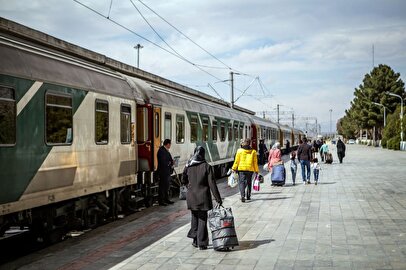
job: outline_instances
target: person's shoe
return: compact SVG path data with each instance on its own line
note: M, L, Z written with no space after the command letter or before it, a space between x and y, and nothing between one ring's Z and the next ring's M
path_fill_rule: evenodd
M319 182L315 181L315 185L319 184L317 183Z
M198 247L197 242L197 240L195 239L193 239L192 246L196 248Z
M295 182L293 182L293 186L295 186Z
M162 206L168 206L168 204L164 202L159 202L159 205Z
M306 185L306 181L303 181L303 185Z
M308 179L307 184L311 184L310 179L309 181Z
M174 204L174 202L169 200L166 200L165 203L168 204Z
M247 197L247 200L251 200L250 197Z
M207 248L207 246L201 246L200 245L199 250L206 250Z
M241 200L241 202L245 202L245 197L242 197Z

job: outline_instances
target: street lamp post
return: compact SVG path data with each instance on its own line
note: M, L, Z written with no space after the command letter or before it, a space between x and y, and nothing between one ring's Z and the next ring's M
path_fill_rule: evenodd
M400 138L401 136L401 141L403 141L403 98L399 95L389 92L385 92L386 94L400 98L401 102L401 111L400 115L401 127L401 131Z
M330 114L330 135L332 135L332 109L329 110Z
M143 46L139 44L138 44L135 46L134 47L137 51L137 68L139 68L139 52L141 48L142 50Z
M378 106L380 106L384 108L384 128L386 125L386 107L383 105L379 103L373 102L372 103Z

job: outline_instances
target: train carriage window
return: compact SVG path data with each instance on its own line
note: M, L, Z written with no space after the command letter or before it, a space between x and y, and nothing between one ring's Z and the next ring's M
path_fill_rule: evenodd
M232 133L233 135L232 123L230 123L232 122L228 123L228 141L232 141L232 136L233 138Z
M191 142L196 142L198 139L198 119L197 115L191 115L190 120L191 138Z
M148 109L144 107L137 107L136 129L137 133L137 142L139 143L143 143L147 141L148 141L149 136L148 119Z
M164 127L164 135L165 139L172 139L172 118L171 113L167 112L165 112Z
M15 93L14 89L6 87L0 86L0 144L5 146L10 145L14 145L16 142L16 108Z
M54 145L64 145L72 143L73 135L73 129L72 131L73 123L72 96L68 94L58 93L54 93L46 93L46 143Z
M121 118L120 122L121 138L121 143L123 144L127 144L131 142L131 106L126 104L121 104Z
M226 133L225 122L223 121L221 121L220 126L220 139L223 143L224 142L226 137Z
M160 114L157 112L155 112L154 115L154 123L155 127L154 127L155 138L159 138L160 136Z
M240 135L240 139L243 139L244 123L240 123L240 129L239 133Z
M184 143L185 137L185 119L184 115L178 115L177 113L176 118L176 142L179 143Z
M204 141L208 141L209 135L209 121L208 117L202 117L202 140Z
M245 126L245 138L248 138L248 128L249 127Z
M237 141L239 137L238 134L238 123L234 123L234 140Z
M95 105L95 140L96 144L107 144L108 142L109 130L109 109L108 102L103 100L96 100Z
M217 141L218 132L217 129L217 120L213 120L212 125L212 139L213 141Z

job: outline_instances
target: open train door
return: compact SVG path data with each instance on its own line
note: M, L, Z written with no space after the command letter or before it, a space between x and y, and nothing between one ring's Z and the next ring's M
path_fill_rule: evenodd
M153 161L154 169L152 170L156 171L158 166L157 153L161 144L161 108L159 107L154 107L153 112L153 124L154 128L153 135Z

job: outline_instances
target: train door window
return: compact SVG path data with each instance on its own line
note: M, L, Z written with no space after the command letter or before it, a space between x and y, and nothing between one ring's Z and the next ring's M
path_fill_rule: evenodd
M243 139L244 123L240 123L240 129L239 133L240 135L240 139Z
M234 140L237 141L239 136L238 135L238 123L234 123Z
M108 102L104 100L96 100L95 105L95 140L96 144L106 144L108 143L109 131L109 109Z
M232 123L230 123L232 122L228 123L228 141L232 141L232 133L233 135Z
M212 139L213 141L217 141L218 132L217 127L218 129L217 124L217 120L213 120L212 125Z
M120 130L121 132L121 143L123 144L127 144L131 142L131 106L126 104L121 104Z
M155 124L154 128L155 138L159 138L160 134L160 116L159 112L154 112L154 126Z
M165 113L164 126L164 135L165 139L172 139L172 118L171 113L167 112Z
M226 133L225 122L223 121L221 121L220 126L220 139L223 143L224 142L226 137Z
M249 127L245 126L245 138L248 138L248 128Z
M198 119L197 115L191 115L190 121L191 137L191 142L196 142L198 138Z
M185 137L185 119L184 115L178 115L177 113L176 118L176 142L179 143L184 143Z
M149 136L148 119L148 109L145 107L137 107L137 119L136 123L137 131L137 142L139 143L143 143L147 141Z
M209 135L209 121L208 117L202 117L202 140L204 141L208 141Z
M6 87L0 86L0 120L1 118L0 127L0 146L10 146L16 144L16 108L15 93L14 89Z
M58 93L46 93L46 143L53 145L64 145L72 143L73 135L73 129L72 131L73 123L72 96L68 94Z

